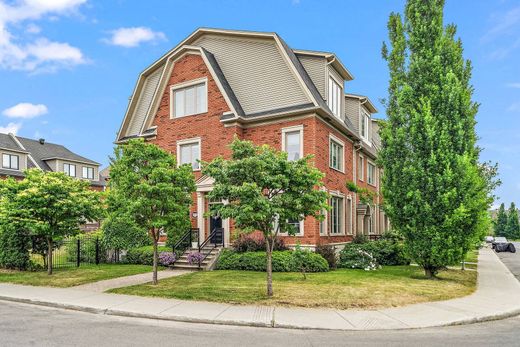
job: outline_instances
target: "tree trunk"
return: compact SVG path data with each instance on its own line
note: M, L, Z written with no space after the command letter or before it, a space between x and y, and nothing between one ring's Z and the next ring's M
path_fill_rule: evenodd
M425 275L428 279L435 279L436 277L436 269L434 267L430 266L426 266L424 267Z
M158 284L158 276L157 272L158 262L158 241L154 234L153 253L153 284L156 285Z
M461 269L463 272L465 269L465 258L462 262Z
M272 281L272 249L268 238L266 238L266 245L267 265L266 271L267 275L267 296L272 298L273 294Z
M53 245L53 241L51 237L47 237L48 250L47 251L47 273L48 275L52 275L52 259Z

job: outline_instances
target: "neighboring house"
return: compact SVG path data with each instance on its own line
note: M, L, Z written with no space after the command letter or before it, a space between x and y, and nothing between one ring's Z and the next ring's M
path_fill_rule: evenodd
M292 49L275 33L206 29L198 29L140 74L115 143L122 143L132 138L144 138L176 155L179 164L191 163L197 180L197 189L191 214L193 227L199 228L201 237L206 238L214 227L223 227L225 231L225 245L229 244L233 234L233 221L205 217L209 204L222 202L208 201L206 194L213 188L212 178L201 175L199 160L208 161L220 155L229 158L231 153L228 145L235 136L259 144L267 144L277 149L287 151L291 160L310 154L314 156L314 165L325 173L324 186L331 195L329 212L325 221L320 222L310 217L301 222L295 221L298 231L296 237L284 236L286 243L294 245L298 242L310 248L318 244L343 244L351 241L355 233L380 234L389 227L380 206L380 197L370 207L359 203L359 198L346 188L346 181L352 181L378 192L380 172L374 163L380 141L377 135L378 123L371 117L376 110L368 98L345 93L345 82L354 78L337 56L332 53Z
M100 180L99 173L99 163L78 155L61 145L46 142L44 139L34 140L13 135L0 133L0 153L2 161L0 168L0 177L8 177L23 178L25 169L36 168L46 171L60 171L77 178L90 181L91 189L98 190L103 190L105 186L104 181Z

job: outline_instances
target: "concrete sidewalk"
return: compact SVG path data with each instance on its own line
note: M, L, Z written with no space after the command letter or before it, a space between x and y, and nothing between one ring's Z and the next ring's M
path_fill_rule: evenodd
M257 306L240 306L225 304L139 297L134 296L99 293L83 290L25 286L9 284L0 284L0 300L15 301L91 312L110 315L140 317L167 320L221 324L309 329L361 330L407 329L470 323L487 320L503 318L520 314L520 284L490 249L485 248L480 253L478 271L479 275L478 286L475 293L467 297L440 302L418 304L397 308L361 311L351 310L315 309Z

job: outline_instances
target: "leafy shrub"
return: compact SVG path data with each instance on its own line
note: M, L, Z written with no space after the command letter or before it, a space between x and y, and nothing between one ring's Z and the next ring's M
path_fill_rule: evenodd
M176 259L176 255L171 252L161 252L159 255L159 263L164 266L171 266L175 263Z
M265 239L262 233L254 233L248 234L241 234L236 238L232 244L233 249L238 252L250 252L265 251L266 248L265 243ZM288 249L285 245L284 241L279 236L275 239L273 251L283 251Z
M383 239L376 241L358 244L352 243L346 245L344 249L340 253L340 266L343 267L351 268L353 263L358 262L357 258L361 255L358 250L371 254L375 258L379 265L387 266L400 265L407 265L410 263L410 259L405 253L403 244L400 242L389 241L388 239Z
M29 252L30 244L30 240L29 233L25 230L16 228L11 225L2 225L0 228L0 267L11 269L26 270L31 264Z
M307 272L324 272L330 270L327 261L320 255L312 252L302 251L301 260L296 260L292 251L274 251L272 254L272 264L273 272L296 272L301 271L301 267L304 266ZM226 270L266 271L266 252L239 252L228 250L223 250L217 262L217 269Z
M31 252L33 255L36 254L41 256L43 261L43 267L46 268L47 266L47 258L48 246L46 238L44 236L36 235L31 235ZM63 245L63 240L53 240L53 252L62 247Z
M342 251L341 265L342 267L358 269L363 269L367 271L374 270L378 269L380 266L377 261L375 257L370 253L360 247L349 247Z
M335 269L337 268L338 256L335 247L330 245L318 245L316 248L315 252L320 255L326 260L328 264L330 269Z
M129 249L126 254L125 262L129 264L133 264L152 265L153 263L153 246L142 246L144 247L133 248ZM158 246L158 253L165 252L170 252L171 254L171 249L163 246Z
M362 234L358 234L354 236L352 242L354 244L361 244L368 243L369 241L368 237L366 235Z
M201 261L202 261L204 257L204 255L198 252L190 252L187 257L187 260L189 264L198 264L200 260Z

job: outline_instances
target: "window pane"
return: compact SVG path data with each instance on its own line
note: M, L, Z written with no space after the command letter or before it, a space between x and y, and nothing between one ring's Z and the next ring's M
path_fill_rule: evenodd
M198 170L200 165L201 164L197 161L200 160L199 153L199 145L197 144L192 144L191 147L191 155L192 165L193 169Z
M207 101L207 96L205 84L200 84L202 85L197 86L196 90L197 92L197 113L201 113L206 112L207 106L206 107Z
M11 168L14 169L18 170L19 168L19 157L16 155L11 155Z
M70 176L74 176L75 178L76 174L76 166L74 165L70 165Z
M183 90L179 90L174 93L174 98L175 98L174 102L175 110L175 116L181 116L185 114L184 109L184 92Z
M82 169L82 177L84 178L88 178L88 168L84 167Z
M195 114L196 109L195 102L195 87L190 87L185 90L185 96L186 94L185 103L185 114L188 115Z
M286 133L285 146L285 150L288 154L288 159L291 161L297 160L301 158L300 147L300 132L298 131L299 132L294 132Z
M9 168L10 164L10 160L9 155L5 154L3 154L2 159L2 166L5 168Z
M181 149L180 158L180 163L183 164L191 163L191 151L189 145L183 145L179 148Z

